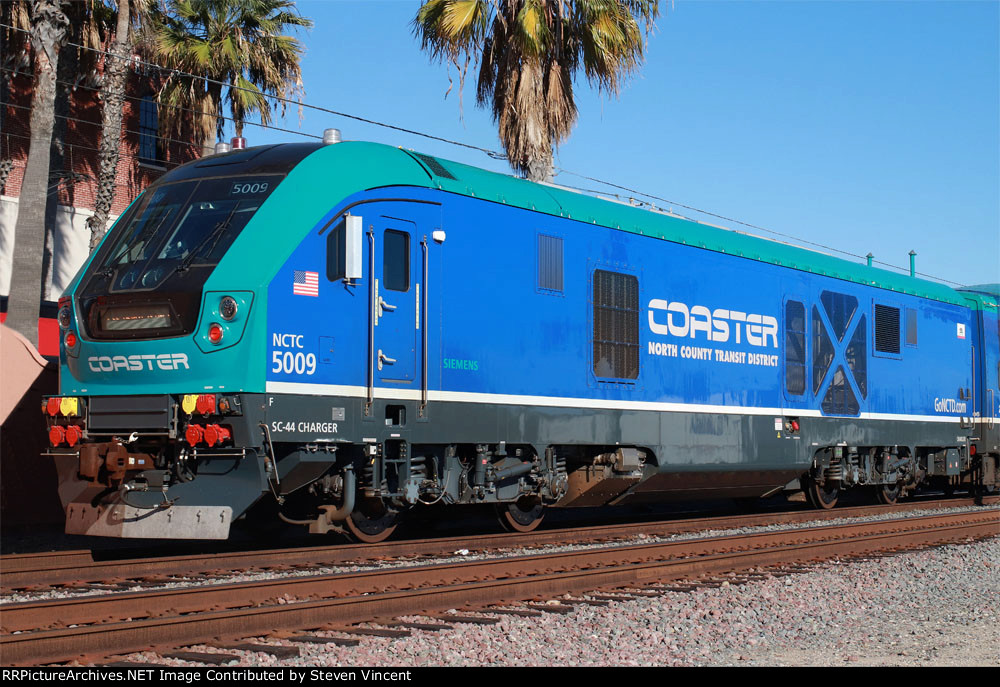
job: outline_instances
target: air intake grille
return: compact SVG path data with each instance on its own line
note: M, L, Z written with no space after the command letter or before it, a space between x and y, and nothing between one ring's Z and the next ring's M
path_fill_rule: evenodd
M898 308L875 304L875 346L877 352L900 354L900 312Z
M593 298L594 314L593 327L594 373L597 378L630 380L639 378L639 297L638 281L635 276L595 269L593 280Z
M563 292L563 242L561 238L538 234L538 286L541 290Z
M456 178L434 157L419 153L412 153L429 168L431 172L437 176L449 179L456 180Z

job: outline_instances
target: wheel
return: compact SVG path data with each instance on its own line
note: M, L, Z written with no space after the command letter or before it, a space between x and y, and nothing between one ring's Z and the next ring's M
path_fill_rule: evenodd
M357 505L351 515L345 522L353 538L363 543L377 543L388 539L395 531L399 524L399 511L387 506L381 499L367 499Z
M807 497L812 505L819 509L831 509L836 505L839 495L839 488L835 486L820 485L815 482L810 480L806 490Z
M890 505L894 505L897 501L901 490L899 484L894 484L890 485L880 485L875 487L876 496L879 503Z
M497 511L500 523L507 531L527 533L535 530L544 518L544 506L537 498L525 497L513 503L506 503L497 505Z

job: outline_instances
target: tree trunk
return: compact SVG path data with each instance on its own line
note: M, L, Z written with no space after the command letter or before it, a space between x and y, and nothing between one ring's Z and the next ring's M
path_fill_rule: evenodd
M66 150L67 119L71 114L72 83L76 80L79 70L79 56L76 48L59 50L56 72L57 83L54 104L54 120L50 147L48 194L46 200L44 247L42 257L42 302L58 301L60 293L53 293L53 286L55 234L62 190L72 187L76 180L72 169L68 169ZM78 5L66 7L67 17L70 21L65 40L82 44L82 22Z
M212 106L206 110L212 113L212 120L213 130L211 134L206 136L203 142L203 147L202 156L213 155L216 142L220 141L223 122L221 118L222 108L222 84L208 81L206 89L207 93L207 98Z
M48 185L50 148L54 119L54 103L56 91L56 71L58 56L68 25L68 20L63 11L65 0L35 0L32 7L32 40L36 63L36 74L31 113L31 141L19 198L18 216L15 226L15 239L7 322L36 346L38 342L38 315L42 292L41 260L43 248L45 211Z
M130 13L129 0L119 0L117 25L114 43L106 60L104 70L104 79L101 90L102 110L102 131L99 153L100 162L95 213L87 222L90 233L90 251L93 252L105 234L108 217L113 202L121 138L126 79L131 48L129 17Z

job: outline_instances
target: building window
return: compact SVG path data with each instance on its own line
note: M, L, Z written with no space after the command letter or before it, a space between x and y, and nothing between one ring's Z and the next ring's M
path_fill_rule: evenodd
M164 159L158 133L158 104L152 96L146 96L140 101L139 136L139 161L148 164L160 165Z
M638 281L635 276L596 269L593 276L593 370L597 378L629 380L637 379L639 371L639 300Z

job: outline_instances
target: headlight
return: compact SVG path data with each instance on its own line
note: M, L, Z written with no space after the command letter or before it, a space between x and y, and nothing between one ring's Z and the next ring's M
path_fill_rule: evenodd
M224 296L220 302L219 311L222 318L227 321L232 321L236 315L238 310L238 303L232 296Z
M68 329L72 322L72 314L70 306L63 306L58 311L57 318L59 325L62 329Z

